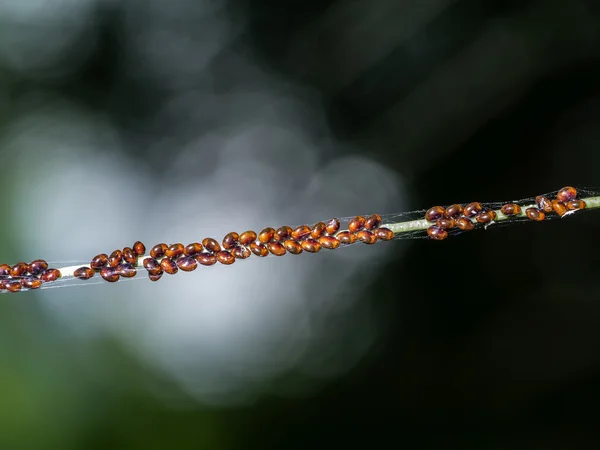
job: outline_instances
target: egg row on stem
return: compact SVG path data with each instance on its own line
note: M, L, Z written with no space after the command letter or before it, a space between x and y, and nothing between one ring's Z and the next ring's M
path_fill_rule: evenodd
M427 228L427 235L433 240L445 240L448 236L448 231L455 228L465 232L475 229L478 223L485 226L499 220L506 220L512 217L524 217L532 221L540 222L546 219L548 214L555 214L561 218L567 214L586 208L586 201L577 198L577 190L570 186L559 189L553 199L543 195L535 197L535 204L529 205L520 205L516 203L505 203L496 210L476 202L469 203L465 205L455 204L446 207L435 206L427 210L425 214L425 220L430 224Z
M253 255L263 257L270 255L282 256L287 253L297 255L304 252L317 254L322 248L331 250L358 242L373 244L379 240L390 240L394 238L394 233L381 225L381 216L374 214L368 217L356 216L349 220L346 229L340 230L340 221L335 218L325 222L319 222L313 226L302 225L295 228L284 226L277 228L268 227L257 233L251 229L242 233L230 232L220 242L210 237L185 245L181 243L168 244L160 243L153 246L147 254L145 245L140 241L136 241L132 246L114 250L110 254L101 253L93 257L87 265L50 269L45 261L37 260L29 264L19 263L13 266L0 265L0 291L17 292L23 289L38 289L44 284L71 277L86 281L98 275L107 282L116 282L123 278L134 278L140 269L145 270L150 280L157 281L165 274L174 274L179 271L190 272L201 266L211 266L216 264L229 265L240 259L246 259Z

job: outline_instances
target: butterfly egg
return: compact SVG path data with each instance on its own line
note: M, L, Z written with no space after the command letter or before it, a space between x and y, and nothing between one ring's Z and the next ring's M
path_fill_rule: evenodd
M235 262L235 258L232 254L232 253L226 250L222 250L217 252L216 252L215 256L216 256L217 261L225 265L230 265L234 263Z
M546 213L552 212L553 210L551 201L548 198L544 196L538 196L535 198L538 208Z
M239 244L247 246L253 243L257 240L257 233L251 230L250 230L243 232L239 237Z
M366 221L364 217L362 216L356 216L349 221L348 225L348 229L351 233L355 233L363 229Z
M306 225L301 225L294 229L291 234L292 239L297 240L295 241L300 241L304 239L309 236L311 232L311 228Z
M339 247L340 246L340 242L336 237L332 236L322 236L318 241L321 246L322 247L328 249L335 249Z
M165 257L160 261L160 266L163 271L164 272L168 274L173 275L178 272L178 267L176 263L171 258Z
M244 246L237 246L231 250L231 252L235 259L246 259L250 257L252 253L251 254L251 250L248 247Z
M286 251L285 247L279 242L277 241L272 241L267 244L267 248L271 254L275 255L276 256L281 256L285 255Z
M511 216L520 214L521 210L520 206L516 204L512 203L508 203L503 205L500 210L503 214L507 216Z
M356 235L358 240L360 240L362 243L371 245L377 242L377 237L375 234L368 230L360 230L362 231L358 231Z
M204 266L211 266L215 264L216 264L217 260L216 256L212 253L199 253L194 256L194 257L198 263Z
M341 244L348 245L352 244L356 242L357 238L356 234L352 233L349 231L340 231L336 236L336 237L339 241Z
M75 270L73 274L75 278L77 278L83 280L87 280L91 278L95 275L95 271L90 267L83 266Z
M567 212L567 208L565 204L561 202L556 199L552 200L552 207L554 212L561 217Z
M368 230L373 230L377 228L381 224L382 220L381 216L378 214L374 214L370 216L365 220L364 228Z
M203 245L197 242L195 242L187 245L184 249L184 255L189 256L193 256L199 253L203 250Z
M530 207L531 208L527 208L525 212L527 217L531 220L533 221L537 221L539 222L544 220L545 218L545 214L543 211L536 208Z
M179 258L176 263L179 269L180 269L185 272L190 272L196 269L198 264L196 260L191 256L184 256L180 258Z
M436 240L442 240L447 239L448 235L447 231L435 225L432 225L434 226L430 226L427 230L427 233L430 238Z
M253 254L260 257L264 257L268 256L269 252L269 251L266 245L262 243L258 242L252 242L250 245L250 249Z
M301 245L303 250L310 253L316 253L321 249L321 245L316 239L310 238L303 241L302 241Z
M206 238L202 240L202 244L206 250L207 250L214 253L221 251L221 247L217 241L215 239L206 237L208 238Z
M325 234L327 226L324 222L319 222L313 226L311 230L310 236L314 239L318 239Z
M444 217L448 219L454 219L462 215L463 213L463 206L459 204L454 204L452 205L447 207L444 212Z
M463 231L470 231L474 229L475 228L475 224L469 219L465 217L460 217L455 220L455 223L456 227Z
M430 222L434 222L444 216L445 210L443 207L439 206L435 206L426 211L425 218L425 219Z
M562 203L566 203L570 201L575 199L577 195L577 190L571 186L567 186L559 190L556 196L556 200L557 200Z
M231 233L226 234L222 241L222 247L227 250L229 250L235 247L238 243L239 238L239 234L235 232L229 232Z
M374 232L378 239L381 240L388 241L393 239L394 237L394 232L388 228L382 227L375 229Z
M165 255L166 257L171 259L175 259L182 255L184 252L185 247L180 243L176 243L171 245L165 251Z
M477 202L472 202L465 206L463 210L463 215L466 217L473 217L483 210L481 203Z
M336 234L340 227L340 223L338 219L337 218L333 218L331 219L325 223L325 232L329 235L331 235Z
M265 244L271 242L274 238L275 234L275 230L271 227L267 227L260 232L258 236L258 240L262 243Z

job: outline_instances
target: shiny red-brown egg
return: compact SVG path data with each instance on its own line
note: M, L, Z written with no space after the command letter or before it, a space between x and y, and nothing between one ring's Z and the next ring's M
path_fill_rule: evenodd
M22 285L20 281L16 280L8 280L5 284L4 286L6 290L12 293L15 293L21 291L22 287Z
M250 245L257 240L257 233L251 230L249 230L244 232L239 236L239 243L246 246Z
M513 203L509 203L503 205L500 210L503 214L507 216L511 216L520 214L522 208L518 205Z
M225 265L230 265L234 263L235 261L235 257L229 251L225 250L220 250L222 251L217 252L215 256L216 256L218 262Z
M300 241L310 236L311 230L311 228L306 225L300 225L293 230L291 234L292 239L297 240L295 241Z
M466 205L463 210L463 215L467 217L473 217L483 210L483 209L482 205L478 202L473 202Z
M251 252L260 257L264 257L268 256L269 252L265 244L257 242L252 242L250 245Z
M356 242L357 238L356 234L352 233L349 231L340 231L336 236L340 243L346 245L352 244Z
M146 250L146 248L144 244L140 241L136 241L133 246L133 250L134 252L137 256L141 256L145 254Z
M570 201L575 199L577 195L577 190L573 187L569 186L561 188L556 195L556 199L560 202L565 204Z
M470 231L474 229L475 228L475 224L469 219L465 217L460 217L455 220L455 223L456 227L463 231Z
M230 250L235 259L245 259L251 256L251 251L248 247L244 246L238 246Z
M101 276L105 281L113 283L119 281L120 277L115 268L109 266L105 266L100 269L100 274Z
M367 217L365 221L364 228L368 230L373 230L377 228L381 224L382 220L381 216L378 214L373 214L368 217Z
M40 275L40 279L44 282L51 282L56 280L61 277L61 273L58 269L52 268L46 270Z
M536 221L542 221L545 219L545 215L544 211L540 210L537 208L529 207L531 208L527 208L525 212L527 217L531 220Z
M28 289L39 289L42 285L42 281L39 279L33 276L25 276L21 281L22 286Z
M386 241L392 240L394 237L394 233L393 231L389 229L384 227L381 227L376 229L375 228L374 232L378 239Z
M239 234L235 232L231 232L227 234L226 234L222 241L222 247L227 250L229 250L237 246L239 238Z
M288 226L282 226L276 230L275 237L277 241L282 242L288 239L291 235L293 230Z
M122 252L122 257L124 262L131 264L136 264L137 262L137 256L132 248L128 247L125 247Z
M137 272L136 268L131 264L126 262L119 264L115 269L117 274L122 277L127 278L131 278L135 276Z
M168 248L167 244L163 243L160 243L156 245L150 250L150 255L152 258L159 259L166 255L165 254L165 253Z
M91 278L94 276L95 272L92 268L84 266L75 270L73 274L74 276L75 277L82 280L86 280Z
M449 219L454 219L462 215L463 211L463 206L459 204L454 204L447 207L444 212L444 217L448 218Z
M108 265L113 268L115 268L122 260L122 251L118 249L112 252L108 259Z
M365 224L366 220L363 216L356 216L349 221L348 226L348 230L352 233L354 233L363 229Z
M303 249L300 243L292 239L288 239L283 242L284 249L285 248L288 253L296 255L302 253Z
M162 277L163 273L164 272L159 272L161 273L154 274L148 273L148 277L152 282L156 282L157 281Z
M302 241L301 244L303 250L310 253L316 253L321 249L321 245L317 240L312 238L309 238Z
M429 209L428 209L425 215L425 219L430 222L434 222L444 216L445 210L443 207L439 206L435 206Z
M199 253L203 250L203 245L197 242L194 242L189 244L184 248L184 254L187 256L193 256Z
M165 252L165 256L172 259L176 259L177 258L183 254L185 248L183 244L179 243L175 243L175 244L170 245Z
M586 205L585 201L581 200L570 200L565 204L566 208L570 211L585 209Z
M553 211L559 216L561 217L567 212L567 208L565 204L561 202L556 199L555 198L552 202Z
M496 219L496 215L495 211L491 210L486 210L488 211L483 211L479 212L476 216L476 221L479 223L486 224L491 222Z
M535 198L536 203L539 209L545 212L546 213L552 212L553 210L551 201L546 197L540 195Z
M184 256L179 258L176 262L177 265L179 269L185 272L190 272L196 269L198 264L195 258L191 256Z
M0 264L0 276L6 276L10 274L10 272L11 266L7 264Z
M215 264L216 264L217 260L215 255L211 253L199 253L194 256L194 257L198 263L204 266L211 266Z
M326 226L324 222L319 222L313 226L311 230L311 238L316 239L317 239L324 235L326 231Z
M28 267L28 272L32 274L33 275L38 275L48 268L48 264L46 261L41 259L38 259L31 262Z
M171 259L167 257L164 257L160 262L160 266L165 273L172 275L178 272L178 268L176 262Z
M108 255L104 254L100 254L98 255L97 255L92 259L90 263L90 267L95 270L100 270L100 269L108 264Z
M286 252L286 250L284 246L280 243L276 241L272 241L267 244L267 247L270 253L276 256L283 256Z
M445 229L450 229L454 227L455 225L455 220L451 218L442 217L436 221L436 225L440 228Z
M206 238L202 240L202 244L206 250L207 250L214 253L221 251L221 247L217 241L215 239L206 237L208 238Z
M323 248L330 249L335 249L339 247L340 246L340 242L336 237L332 236L322 236L322 237L318 239L318 241Z
M340 223L338 219L337 218L333 218L331 219L325 223L325 230L327 234L331 235L335 234L338 231L340 227Z
M430 238L436 240L443 240L447 238L448 234L446 230L442 229L435 225L432 226L431 226L427 229L427 233Z
M143 267L148 271L149 275L159 275L163 273L163 271L161 267L159 262L155 259L151 257L148 257L143 260Z
M275 230L271 227L267 227L260 232L258 236L258 240L262 243L265 244L272 241L274 239L275 235Z
M360 230L362 231L358 231L356 235L358 240L365 244L373 244L377 242L377 236L372 232L368 230Z
M19 277L24 275L27 273L29 265L27 263L23 262L19 262L11 267L9 273L12 277Z

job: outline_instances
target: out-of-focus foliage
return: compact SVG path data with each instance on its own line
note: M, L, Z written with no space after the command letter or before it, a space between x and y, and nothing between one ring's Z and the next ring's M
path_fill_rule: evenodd
M0 263L43 258L53 261L79 260L142 240L147 243L193 241L209 235L372 212L394 212L462 201L505 200L549 191L565 185L600 186L600 84L600 7L593 1L376 0L369 2L192 1L0 0L0 189L3 194L0 227ZM444 242L398 242L320 254L247 261L150 283L141 281L0 296L0 449L197 449L381 446L390 442L410 448L588 448L597 437L595 398L600 390L597 215L592 213L567 220L475 233Z

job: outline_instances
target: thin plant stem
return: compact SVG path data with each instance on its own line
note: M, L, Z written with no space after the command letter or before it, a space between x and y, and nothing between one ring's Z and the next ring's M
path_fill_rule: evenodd
M259 257L271 255L280 256L289 253L297 255L303 252L316 253L322 249L331 250L358 242L373 244L377 242L401 239L425 238L440 240L466 231L498 225L506 225L528 221L544 221L549 219L564 218L582 210L592 210L600 208L600 197L596 191L566 187L558 191L531 198L510 202L457 204L444 207L436 206L429 209L403 213L347 217L317 223L312 227L302 225L293 229L286 226L275 229L267 227L259 233L248 231L242 234L230 233L223 238L222 244L211 238L206 238L201 243L192 243L185 247L181 244L158 244L148 251L139 240L132 247L114 251L109 255L100 253L88 263L52 268L43 260L36 260L28 264L22 262L14 265L0 264L0 293L63 286L62 282L75 279L87 281L99 274L104 281L113 282L134 277L140 269L145 269L151 281L157 281L164 273L174 274L180 271L192 271L201 266L210 266L218 263L229 265L240 259L246 259L253 254Z

